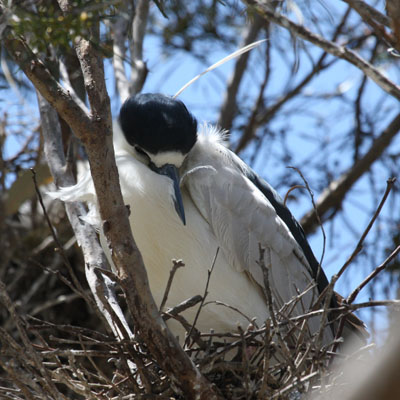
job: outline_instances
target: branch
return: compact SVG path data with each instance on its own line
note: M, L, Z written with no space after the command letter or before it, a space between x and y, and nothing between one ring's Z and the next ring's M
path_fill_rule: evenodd
M238 153L254 138L258 127L269 122L287 102L296 97L302 90L314 77L318 76L320 72L329 67L337 60L335 59L325 63L327 53L324 52L319 58L310 71L296 86L276 100L274 104L265 109L263 102L263 94L264 90L263 86L267 83L269 72L267 67L265 80L260 88L259 96L253 109L252 114L249 120L237 146L234 152ZM333 36L332 40L335 40L343 29L347 20L349 13L349 8L344 14Z
M267 42L266 47L266 64L263 82L261 84L258 91L258 95L256 99L250 116L244 130L236 147L234 152L238 153L245 148L250 141L254 138L258 126L257 123L257 118L260 112L260 110L264 105L264 95L265 89L269 81L271 69L270 68L270 57L271 51L270 44L271 43Z
M113 40L113 56L112 60L117 89L120 97L121 102L122 102L129 97L129 82L126 75L124 61L125 63L126 49L125 42L128 35L129 26L132 19L133 8L130 1L123 1L120 7L120 12L112 24L110 29Z
M246 52L237 59L233 73L230 78L227 87L222 105L220 109L219 119L217 124L224 130L230 130L232 125L233 120L237 110L237 103L236 99L240 84L246 69L248 60L250 56L250 52ZM245 33L241 48L248 45L256 40L258 34L264 23L263 19L257 15L255 15L254 21L250 24Z
M363 21L372 27L377 37L381 39L385 42L391 46L396 47L396 42L391 34L387 33L385 27L390 27L390 21L387 17L376 10L363 1L359 0L343 0L353 9L359 14ZM389 5L389 2L386 3Z
M390 28L390 21L388 17L378 11L373 7L368 4L362 0L341 0L345 2L361 16L363 20L365 20L368 24L368 21L374 20L383 25Z
M395 259L400 252L400 246L398 246L389 256L386 260L367 276L361 284L350 294L346 300L347 303L351 304L355 299L361 290L372 280L382 271L384 270L393 259Z
M96 300L97 305L116 337L123 338L122 332L115 329L115 322L111 315L107 310L105 302L109 303L131 337L133 336L130 330L116 299L116 295L113 289L113 285L109 278L103 275L100 280L96 273L96 269L109 269L108 261L100 244L95 229L90 225L82 221L81 216L87 215L83 203L74 202L65 204L67 215L83 253L85 261L85 270L87 281ZM38 101L42 124L41 124L44 141L44 152L51 171L52 175L57 186L70 186L74 184L75 180L70 170L66 168L66 162L64 154L60 127L57 113L42 96L38 92Z
M76 103L71 95L58 83L44 64L31 50L25 41L21 39L11 38L4 38L3 44L10 55L23 71L33 84L39 91L59 113L64 120L68 122L71 128L75 131L77 136L82 131L90 131L91 127L91 122L88 114Z
M388 14L390 18L390 24L393 31L395 35L397 46L396 46L398 51L400 48L400 1L398 0L387 0L386 2L386 6Z
M334 56L345 60L352 64L359 69L387 93L400 100L400 87L395 84L371 64L362 58L355 52L345 47L325 39L321 36L312 32L305 27L295 23L286 17L274 11L261 0L243 0L250 6L254 6L255 10L266 19L289 30L292 34L321 48L326 52Z
M142 89L148 72L147 67L143 59L143 44L148 16L150 0L139 0L136 7L132 28L132 39L130 46L132 65L131 73L130 94L136 94Z
M379 215L387 199L389 194L393 187L396 180L396 178L388 179L387 184L386 190L380 203L378 207L370 221L356 246L354 250L350 256L344 264L336 275L336 281L342 275L355 258L360 252L362 250L364 241L371 229Z
M143 61L143 43L145 35L149 9L149 0L140 0L134 9L132 3L125 0L120 7L120 12L111 26L111 31L113 39L113 64L117 88L119 93L121 102L125 101L130 95L140 92L144 84L148 72L146 64ZM131 63L130 83L127 77L125 70L126 52L127 49L125 43L130 32L131 27L131 37L129 42Z
M349 190L357 181L372 165L382 154L389 145L400 129L400 114L398 114L381 134L373 143L367 153L354 164L348 171L343 174L336 180L332 182L321 194L316 203L316 208L318 213L322 218L331 208L339 208ZM301 224L306 233L310 233L314 231L318 225L314 209L306 213L301 220Z

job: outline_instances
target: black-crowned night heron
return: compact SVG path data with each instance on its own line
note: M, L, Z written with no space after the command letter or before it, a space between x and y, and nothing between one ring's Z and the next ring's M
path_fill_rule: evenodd
M161 302L170 272L172 259L182 259L185 264L175 275L166 305L172 307L194 295L204 293L209 270L219 249L209 284L207 298L196 325L199 330L220 332L235 331L239 322L245 329L254 317L260 327L269 316L263 273L260 263L260 246L265 249L263 264L268 270L272 299L277 310L303 292L301 300L294 306L291 315L303 314L310 307L327 284L327 280L312 252L302 229L272 187L262 179L223 144L223 134L215 127L203 125L198 133L196 120L181 101L159 94L139 94L128 99L121 108L118 126L114 133L114 142L121 187L125 203L131 205L130 221L134 237L143 257L153 295L157 304ZM73 187L62 188L58 196L65 201L83 200L88 202L90 211L87 220L100 226L95 193L91 178L88 174ZM183 339L183 331L177 323L170 320L170 328ZM191 308L183 313L189 322L193 322L197 308ZM308 320L311 333L319 329L319 318ZM327 327L326 335L332 337Z

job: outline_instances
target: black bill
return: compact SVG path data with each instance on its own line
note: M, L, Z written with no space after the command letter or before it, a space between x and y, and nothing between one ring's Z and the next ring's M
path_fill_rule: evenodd
M166 164L160 167L156 167L153 163L151 167L153 171L161 175L167 176L173 181L175 198L174 199L174 203L175 209L180 218L184 225L186 225L185 214L184 210L182 197L179 184L180 179L179 174L177 167L171 164Z

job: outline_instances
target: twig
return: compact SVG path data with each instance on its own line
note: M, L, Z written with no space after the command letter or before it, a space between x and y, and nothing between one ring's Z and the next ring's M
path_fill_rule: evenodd
M332 65L332 64L338 60L334 58L329 62L325 62L328 54L324 51L309 73L291 90L282 96L273 104L265 110L261 110L254 118L254 123L248 125L245 132L246 132L244 136L252 137L256 128L262 124L266 124L277 114L280 109L292 99L295 98L308 83L322 71ZM350 13L350 7L345 12L333 35L331 40L335 41L343 30Z
M263 273L264 285L263 284L264 293L266 296L268 309L274 330L274 334L276 334L278 338L278 341L281 347L282 354L285 359L288 363L293 371L295 371L295 367L288 348L286 343L283 339L278 324L276 317L276 313L274 309L272 295L269 278L269 272L268 268L265 264L264 256L266 249L259 244L259 253L260 255L259 260L257 263L260 267ZM270 265L270 262L267 264Z
M128 35L129 26L132 19L133 9L132 2L125 0L121 2L119 13L114 19L112 23L112 29L110 29L113 40L113 56L112 60L117 90L118 90L119 95L121 103L128 98L130 93L129 90L129 82L126 76L125 67L126 39Z
M60 253L65 265L66 266L74 284L83 298L90 304L93 306L93 301L86 295L84 290L77 277L65 253L63 246L59 240L52 223L49 217L45 206L43 200L42 196L38 187L35 170L31 167L32 176L36 193L49 229L59 252Z
M305 186L301 185L295 185L293 186L286 192L283 203L284 203L285 207L286 206L289 196L292 191L296 189L301 189L306 188Z
M379 215L388 196L397 178L391 178L387 180L387 186L384 194L380 203L378 207L366 228L357 245L355 249L338 273L332 276L331 282L333 286L340 277L348 267L362 248L363 243L365 239ZM385 268L388 262L390 262L392 258L394 258L400 249L396 249L389 257L389 260L386 264L386 261L368 276L361 284L348 298L353 301L363 287L375 276L381 271ZM345 316L341 318L335 337L335 340L337 340L341 337L345 322L347 321ZM336 350L338 345L336 344L333 348L334 353ZM347 298L345 302L348 302Z
M363 247L363 243L379 215L387 199L389 194L393 187L395 182L396 182L396 178L390 178L387 180L387 184L385 192L374 214L362 235L353 252L339 271L335 277L336 281L345 271L362 249Z
M400 300L397 300L393 299L391 300L373 300L361 303L355 303L357 304L350 303L342 305L335 309L333 310L336 311L350 310L352 311L364 308L374 307L378 307L382 306L385 307L396 306L400 306Z
M323 247L321 257L319 263L317 272L315 277L314 278L316 282L318 282L319 274L320 276L323 261L326 249L326 235L317 207L314 200L314 194L311 189L307 181L299 168L291 166L287 167L293 169L300 175L310 196L314 212L321 230L323 238Z
M265 53L266 65L265 69L264 78L260 86L258 91L258 95L253 106L251 114L247 121L246 126L235 149L235 153L240 153L254 137L256 132L257 127L259 126L258 119L260 112L264 105L264 93L271 76L271 45L270 41L267 41L266 46ZM233 112L234 110L230 111Z
M245 396L248 398L250 397L250 379L249 374L250 376L249 367L249 360L247 352L247 345L245 337L243 330L241 326L238 326L238 328L241 340L241 346L242 358L241 362L242 366L242 372L244 379Z
M258 265L259 265L261 269L263 274L264 286L263 286L267 301L267 304L271 320L274 328L276 329L278 325L275 314L276 314L274 309L273 306L273 301L269 280L269 273L268 268L265 264L264 256L265 252L265 248L263 248L260 243L259 246L259 258Z
M250 54L248 52L241 55L236 61L233 73L229 79L220 110L217 125L226 130L230 130L237 106L237 94L243 77L245 72ZM250 21L249 25L246 30L242 44L242 47L254 42L264 23L263 19L260 16L256 15L254 21Z
M257 327L257 324L255 324L255 321L250 318L242 312L236 307L235 307L223 302L215 300L216 301L211 301L204 303L204 306L211 304L213 304L223 306L228 308L236 312L240 315L244 317L249 323Z
M182 260L177 260L173 259L172 262L173 262L173 266L170 272L169 278L165 289L164 293L159 310L162 312L164 308L167 301L170 290L174 276L178 268L182 267L186 266L185 265Z
M398 246L386 259L382 264L381 264L365 278L361 284L350 294L346 300L347 303L350 304L353 302L361 290L373 279L381 272L385 269L392 260L395 259L400 252L400 246Z
M16 325L18 332L23 343L26 352L35 367L40 371L41 379L41 384L43 384L45 388L53 397L57 398L58 391L53 381L52 381L48 370L43 366L41 358L34 348L28 336L26 329L26 321L24 321L18 313L14 304L8 294L5 284L0 280L0 300L8 311L13 320Z
M269 391L268 379L269 375L268 373L270 362L270 349L272 338L270 327L270 321L268 318L265 323L264 347L263 366L263 374L262 378L261 387L257 397L260 400L266 398L267 395L269 395Z
M192 307L199 303L203 299L201 295L196 295L182 302L176 306L172 308L166 310L163 314L164 320L167 320L173 316L177 315L181 313L187 309Z
M208 269L208 274L205 288L204 293L202 297L202 299L196 314L191 328L185 340L184 344L184 348L188 345L192 332L196 324L198 319L206 297L207 297L208 293L208 288L212 272L214 268L218 255L220 247L217 247L216 253L215 255L210 269Z

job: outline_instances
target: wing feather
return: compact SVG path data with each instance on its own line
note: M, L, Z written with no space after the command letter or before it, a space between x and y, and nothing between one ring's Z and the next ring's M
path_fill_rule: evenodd
M270 285L274 299L279 307L301 292L314 285L313 271L301 247L286 224L278 214L273 204L255 184L244 171L245 164L221 144L214 140L200 139L191 152L184 166L185 178L184 184L199 211L211 227L225 256L232 267L249 275L252 281L264 288L263 274L258 262L260 257L259 245L266 249L264 262L270 272ZM312 294L310 290L306 296L310 304Z

